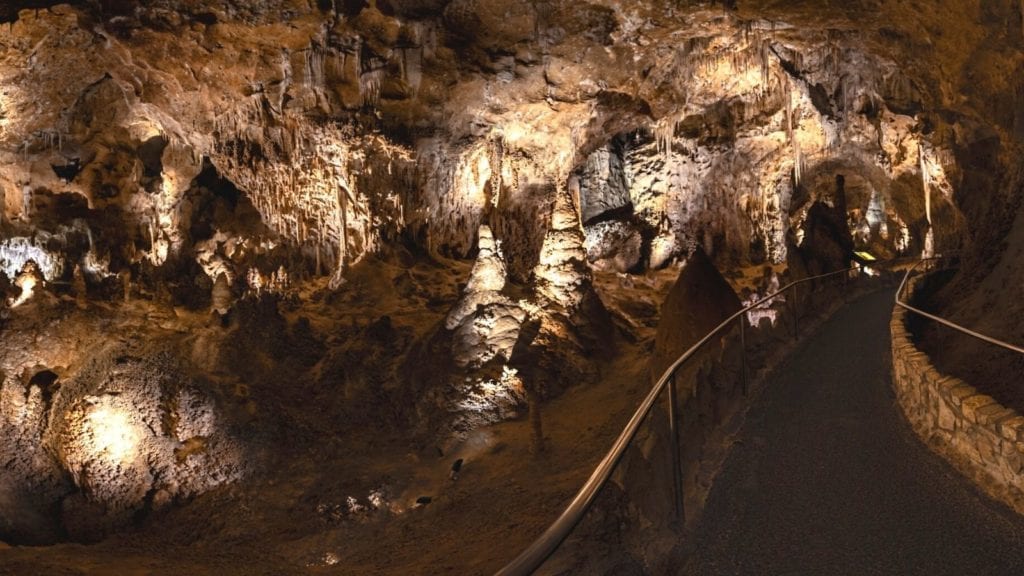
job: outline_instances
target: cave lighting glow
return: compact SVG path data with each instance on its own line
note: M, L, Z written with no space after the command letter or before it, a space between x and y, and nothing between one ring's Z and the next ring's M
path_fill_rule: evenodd
M879 275L878 271L871 267L860 265L861 273L867 276L871 277L875 277Z
M88 415L86 425L92 441L91 449L94 453L114 462L125 462L136 452L139 436L127 415L120 411L105 407L96 407Z
M497 400L513 400L518 401L526 398L524 384L518 375L518 370L507 366L502 366L502 374L498 380L489 379L485 380L478 380L476 389L469 392L466 398L459 402L459 407L464 410L481 413L493 409Z
M486 146L480 145L461 158L457 168L456 179L454 189L459 196L465 199L469 206L482 206L487 200L484 190L486 182L492 175L489 152Z
M37 283L37 279L31 275L22 275L15 283L21 288L22 292L17 298L10 301L10 307L15 308L27 302L34 294L34 288Z

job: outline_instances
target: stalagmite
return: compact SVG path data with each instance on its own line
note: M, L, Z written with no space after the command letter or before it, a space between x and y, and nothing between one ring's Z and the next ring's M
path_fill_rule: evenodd
M76 265L74 269L73 276L72 286L77 306L80 308L85 308L88 303L88 296L86 286L85 278L80 266Z
M663 118L656 123L654 130L658 151L666 157L671 159L676 121L672 118Z
M579 213L567 184L560 184L557 189L552 209L551 223L542 245L539 261L534 270L538 293L552 302L571 310L579 305L590 283L589 269L586 265L585 239L579 217Z
M212 310L221 316L227 315L231 308L233 299L227 275L222 273L218 275L212 289L211 299L212 301Z
M445 327L449 330L454 330L453 353L456 364L461 367L481 365L498 356L510 361L520 327L528 314L502 293L507 279L507 273L499 242L495 240L489 227L483 224L478 231L478 255L461 299L445 318Z

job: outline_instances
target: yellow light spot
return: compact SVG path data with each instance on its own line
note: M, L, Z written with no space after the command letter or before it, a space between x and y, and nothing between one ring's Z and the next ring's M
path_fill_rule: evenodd
M138 439L138 435L128 418L124 413L105 407L97 407L88 415L88 427L92 434L93 442L93 451L111 460L119 462L126 460L135 451Z
M26 302L33 296L36 279L30 275L23 275L16 280L15 284L21 288L22 292L18 297L10 302L10 307L15 308Z

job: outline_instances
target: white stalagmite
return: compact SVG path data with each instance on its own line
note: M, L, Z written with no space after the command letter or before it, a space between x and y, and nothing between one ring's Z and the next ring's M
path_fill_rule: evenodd
M211 292L212 310L223 316L229 312L233 302L233 299L228 279L226 274L222 273L218 275Z
M663 155L667 158L671 158L672 152L672 146L675 134L675 130L676 122L674 118L662 118L655 124L654 131L656 141L659 153Z
M445 321L446 329L455 331L452 345L455 362L460 367L477 367L499 356L507 361L511 359L512 352L522 323L526 319L527 313L510 299L501 293L506 283L506 268L499 242L495 240L489 227L484 225L479 227L478 256L469 278L462 298L450 312Z
M504 288L506 281L506 270L499 244L495 240L491 231L487 225L479 226L478 256L466 285L463 298L451 311L446 318L446 327L450 330L455 329L464 319L475 311L478 305L500 300L500 291Z
M928 228L926 233L925 242L921 257L924 258L929 258L933 257L935 252L934 241L934 230L932 225L931 208L931 172L929 169L924 142L920 141L918 149L924 197L926 218L928 223Z
M543 242L538 263L534 270L538 293L549 300L571 310L576 308L581 302L591 280L589 268L586 264L585 238L579 218L579 212L573 201L573 196L567 183L559 185L556 192L552 212L550 227Z

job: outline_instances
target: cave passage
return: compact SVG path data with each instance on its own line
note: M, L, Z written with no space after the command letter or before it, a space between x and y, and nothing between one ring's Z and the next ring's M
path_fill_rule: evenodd
M918 440L900 413L891 386L888 326L894 294L888 290L869 295L842 309L779 367L751 408L736 443L710 493L703 516L694 534L688 574L1015 574L1024 566L1024 519L986 497Z

